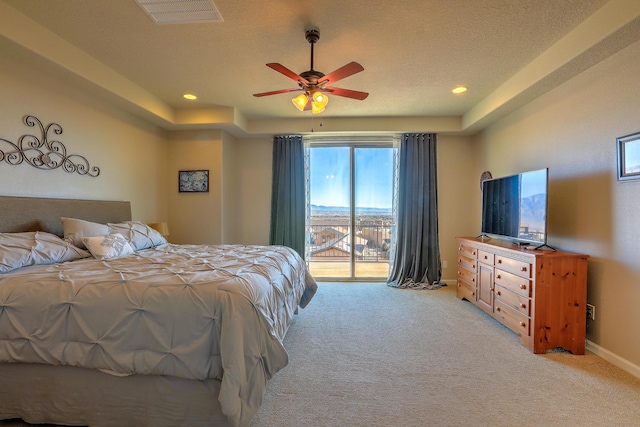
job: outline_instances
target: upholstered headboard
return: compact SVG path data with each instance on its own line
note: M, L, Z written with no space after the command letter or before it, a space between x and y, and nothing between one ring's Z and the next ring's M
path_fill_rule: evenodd
M116 223L131 220L131 209L130 202L69 199L37 198L6 196L0 196L0 232L46 231L63 237L61 217L77 218L100 223Z

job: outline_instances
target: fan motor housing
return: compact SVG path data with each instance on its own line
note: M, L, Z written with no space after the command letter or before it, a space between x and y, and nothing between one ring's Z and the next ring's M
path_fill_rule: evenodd
M325 76L325 74L321 72L314 70L309 70L300 74L300 76L304 78L311 83L315 83L323 77Z

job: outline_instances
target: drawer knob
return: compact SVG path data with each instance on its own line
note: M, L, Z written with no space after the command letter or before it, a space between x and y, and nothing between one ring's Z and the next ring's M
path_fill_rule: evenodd
M499 273L497 276L497 279L501 279L501 275Z
M485 260L488 259L488 256L485 255L484 258Z
M520 322L520 326L525 327L526 325L526 323L524 322Z
M522 308L522 309L526 308L526 304L522 303L520 304L520 308Z
M522 267L521 270L522 272L526 272L527 271L527 267Z
M501 296L501 294L502 296L501 291L498 291L496 292L498 296Z
M525 285L520 285L520 289L525 290L527 289L527 286Z
M501 264L502 262L502 261L500 258L498 261L498 264Z
M476 253L475 250L474 252L473 250L472 255L474 255L475 257Z
M496 311L500 312L502 310L500 309L502 308L498 307L497 306Z

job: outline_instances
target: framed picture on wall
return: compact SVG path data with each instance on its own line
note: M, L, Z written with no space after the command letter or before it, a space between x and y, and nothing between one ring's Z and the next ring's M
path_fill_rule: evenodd
M184 171L179 171L179 192L209 192L209 170L186 170Z
M637 133L618 138L616 139L618 159L618 181L640 178L640 132Z

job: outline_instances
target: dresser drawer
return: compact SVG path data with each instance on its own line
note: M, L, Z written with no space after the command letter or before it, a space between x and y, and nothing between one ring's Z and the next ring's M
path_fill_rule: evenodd
M510 329L517 333L525 336L529 336L529 318L516 311L509 308L501 300L496 300L495 303L494 316Z
M526 278L520 277L497 268L495 270L495 276L494 280L496 284L516 293L525 297L531 297L531 287L532 281Z
M458 269L464 269L471 272L475 273L477 270L477 261L474 259L469 258L465 256L459 255L458 258Z
M487 264L493 265L494 263L494 254L482 250L478 250L478 261Z
M519 276L528 278L532 278L531 270L531 264L524 262L505 257L500 255L495 255L495 267Z
M459 281L463 281L467 283L475 289L476 285L476 273L463 268L458 268L457 275L457 277Z
M530 300L526 297L510 291L502 287L497 285L495 288L495 298L496 302L498 302L515 310L526 316L530 316Z
M465 256L469 258L476 259L477 257L477 249L471 246L463 244L459 244L459 254Z
M476 292L474 287L464 281L458 280L457 285L457 297L461 299L467 299L468 301L475 302L476 300Z

